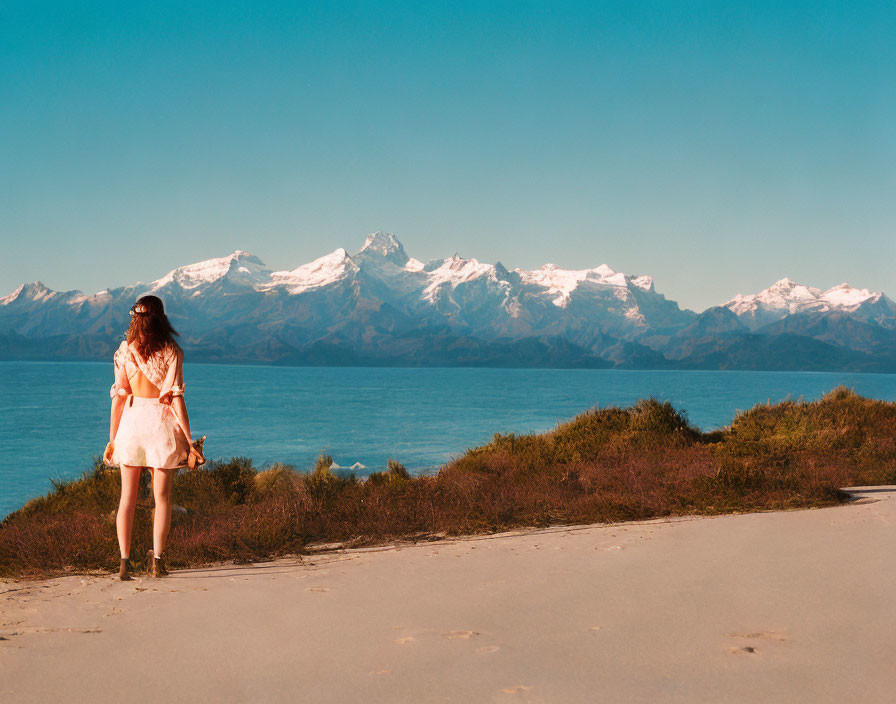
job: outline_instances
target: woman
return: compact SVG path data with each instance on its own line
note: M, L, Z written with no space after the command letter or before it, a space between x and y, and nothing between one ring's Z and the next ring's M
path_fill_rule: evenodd
M167 575L163 555L170 526L172 485L177 469L186 464L192 468L205 462L201 449L203 438L196 443L192 441L188 416L183 398L182 351L173 336L178 335L165 314L162 301L156 296L148 295L140 298L130 310L131 320L126 337L114 354L115 381L110 391L112 399L109 442L103 454L105 463L120 467L122 490L116 521L120 553L120 580L130 580L129 552L140 474L144 467L150 468L155 503L152 554L147 556L147 568L155 578Z

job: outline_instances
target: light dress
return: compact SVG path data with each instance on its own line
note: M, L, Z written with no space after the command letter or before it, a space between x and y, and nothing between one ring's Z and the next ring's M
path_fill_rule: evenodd
M123 340L114 354L115 381L110 390L110 396L124 396L126 401L113 444L112 466L124 465L170 469L186 466L190 445L181 420L171 405L170 398L183 395L184 387L182 376L182 352L177 345L169 345L145 359L134 347ZM159 389L159 398L135 397L131 392L129 378L134 376L138 370Z

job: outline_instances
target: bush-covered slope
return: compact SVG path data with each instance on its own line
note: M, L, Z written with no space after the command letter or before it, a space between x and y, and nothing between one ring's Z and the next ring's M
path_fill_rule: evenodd
M300 552L309 544L338 541L357 545L559 523L606 522L677 515L829 506L845 499L837 488L850 485L896 483L896 404L867 399L840 387L814 403L789 402L756 407L738 416L727 429L702 434L669 404L646 399L629 408L591 410L544 434L496 435L491 443L471 450L442 468L437 476L411 477L398 462L363 481L329 471L330 458L322 457L312 472L300 472L282 464L260 471L245 457L210 464L208 469L179 473L174 488L175 511L167 556L173 568L226 560L247 561ZM0 575L44 575L67 570L110 569L117 565L118 555L114 521L119 489L119 472L99 463L79 480L59 484L51 494L32 501L0 523ZM147 485L141 493L136 515L132 558L137 564L150 546L152 499Z

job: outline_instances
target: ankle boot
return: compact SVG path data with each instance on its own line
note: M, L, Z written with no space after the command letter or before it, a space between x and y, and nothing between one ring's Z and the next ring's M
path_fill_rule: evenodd
M169 574L163 558L159 557L154 557L153 564L153 576L156 578L160 578L168 575Z
M169 574L162 557L156 557L152 551L149 551L147 558L147 568L153 578L160 578Z
M120 566L119 577L121 581L128 581L132 579L130 575L131 566L128 558L120 558Z

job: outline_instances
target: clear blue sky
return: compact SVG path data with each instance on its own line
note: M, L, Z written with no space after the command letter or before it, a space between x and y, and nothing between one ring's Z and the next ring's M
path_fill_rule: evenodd
M893 2L488 2L370 2L271 3L247 2L3 3L0 7L0 295L36 278L57 289L95 290L158 277L174 266L247 248L275 268L291 268L343 245L354 252L368 232L383 229L398 235L411 255L423 260L454 254L531 269L549 261L568 268L607 264L626 273L652 273L661 292L698 311L740 292L757 291L784 276L824 288L844 281L896 295L896 12Z

